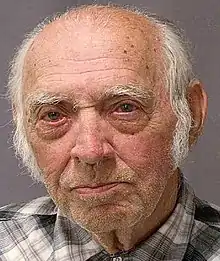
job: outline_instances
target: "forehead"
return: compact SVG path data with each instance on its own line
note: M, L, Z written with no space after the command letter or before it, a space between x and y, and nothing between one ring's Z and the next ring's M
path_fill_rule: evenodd
M86 46L89 42L94 48L94 45L101 44L105 41L110 41L109 45L116 42L125 44L132 42L136 44L135 49L140 49L140 47L146 46L148 51L152 51L152 47L159 48L161 37L158 27L145 17L126 10L112 8L95 8L95 7L88 10L74 11L67 16L62 17L47 25L43 30L36 38L33 45L30 49L31 53L37 52L42 53L42 51L51 51L51 47L55 47L57 51L62 51L64 47L71 51L75 46L75 50L77 47Z
M38 86L47 85L51 85L51 82L61 81L62 85L69 84L80 85L84 82L95 82L103 78L109 79L109 81L118 77L125 78L128 73L131 80L135 81L139 78L142 79L146 78L150 81L154 80L155 73L158 69L157 66L162 58L161 51L161 37L157 28L150 22L146 19L126 11L115 13L113 11L107 14L104 12L96 15L89 13L74 14L66 19L61 19L54 22L49 25L37 36L26 57L24 71L25 92L29 92ZM109 82L110 85L121 84L119 83Z

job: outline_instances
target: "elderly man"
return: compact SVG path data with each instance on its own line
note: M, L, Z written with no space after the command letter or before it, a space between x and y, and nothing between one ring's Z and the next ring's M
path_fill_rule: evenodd
M39 25L24 41L13 61L9 83L9 90L16 129L14 139L17 152L34 177L44 183L50 196L39 198L27 204L5 206L0 210L0 260L60 260L186 260L220 260L220 210L198 199L181 174L179 167L202 130L207 108L207 98L202 86L194 77L185 44L177 28L169 22L143 12L112 6L83 6L69 11Z

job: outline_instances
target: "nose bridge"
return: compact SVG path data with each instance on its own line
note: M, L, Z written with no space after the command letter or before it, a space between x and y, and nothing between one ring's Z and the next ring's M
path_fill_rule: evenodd
M90 138L97 138L97 139L101 137L101 120L100 116L93 107L89 107L91 108L82 108L84 109L80 110L79 117L79 130L78 137L83 140L80 141L88 140L86 139Z
M94 163L100 160L104 157L104 139L103 132L101 126L101 118L97 111L93 108L86 108L81 110L80 109L78 121L79 126L77 135L76 140L75 146L72 151L72 156L76 157L82 161L93 164Z

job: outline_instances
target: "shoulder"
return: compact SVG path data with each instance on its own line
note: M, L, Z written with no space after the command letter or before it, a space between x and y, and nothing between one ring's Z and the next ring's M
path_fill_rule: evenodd
M217 243L220 250L220 207L217 206L206 201L195 198L195 219L193 232L197 232L197 239L201 237L207 241L205 242L216 243Z
M42 226L45 221L56 217L57 209L51 198L47 197L41 197L31 201L27 203L15 204L11 204L0 208L0 241L3 232L5 237L7 235L6 230L7 229L13 233L13 229L17 230L17 228L25 230L28 227L36 227L37 225Z
M50 197L44 196L46 197L41 197L33 200L27 203L15 204L10 204L6 206L0 207L0 222L9 220L22 218L34 215L51 215L55 214L57 210L55 205Z
M195 214L195 220L202 222L213 227L213 229L220 230L220 207L206 201L195 198L195 207L196 205Z
M48 197L42 197L31 201L31 202L24 204L12 204L0 208L0 258L8 255L17 256L22 258L19 260L24 260L21 254L22 253L21 249L26 247L28 244L29 246L32 240L34 244L41 245L41 241L50 240L50 236L53 232L54 226L56 219L56 207L52 200Z
M195 212L194 223L192 229L191 237L188 252L191 256L195 256L199 260L220 260L220 207L203 200L199 200L196 196L194 200L195 204ZM191 260L190 258L185 260Z

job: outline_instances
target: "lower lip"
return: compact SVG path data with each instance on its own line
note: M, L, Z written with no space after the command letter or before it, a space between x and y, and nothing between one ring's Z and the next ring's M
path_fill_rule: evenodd
M91 188L92 187L76 188L75 190L77 193L87 195L96 194L106 192L119 185L119 183L113 183L111 184L105 185L97 187Z

